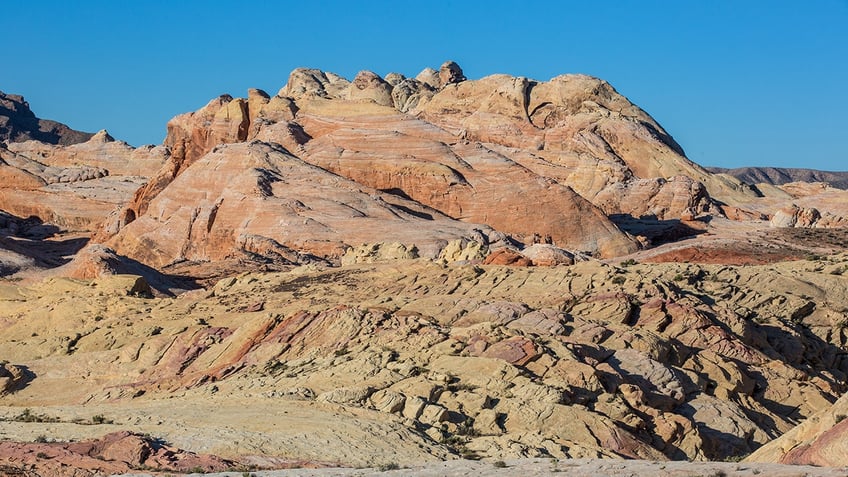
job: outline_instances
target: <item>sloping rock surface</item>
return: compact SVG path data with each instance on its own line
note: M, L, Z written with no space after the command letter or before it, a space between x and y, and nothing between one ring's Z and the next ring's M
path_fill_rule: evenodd
M826 466L846 466L846 454L848 447L848 395L844 395L831 406L815 414L795 428L759 449L746 459L747 462L776 462L788 464Z
M33 443L29 444L8 442L0 442L0 471L9 476L19 475L24 476L37 475L41 477L89 477L122 474L138 469L153 469L164 472L219 472L234 467L233 462L212 455L199 455L169 446L150 437L122 431L105 435L101 438L69 443Z
M113 140L104 130L85 142L66 146L54 146L35 141L0 145L0 209L21 217L36 217L40 220L67 229L91 232L99 228L108 215L128 202L149 176L161 167L169 153L164 147L147 147L135 149L125 143Z
M253 142L220 146L192 164L149 203L146 213L131 221L106 243L120 254L158 268L182 260L209 261L223 260L241 254L254 254L285 263L301 263L314 257L339 259L348 247L380 240L401 243L416 247L416 256L436 257L443 246L450 240L463 237L477 237L481 241L487 241L488 227L456 221L412 201L371 189L300 160L278 145Z
M170 298L150 298L139 281L123 277L101 277L91 281L53 279L31 287L1 286L0 338L7 369L27 370L29 376L0 398L0 414L7 437L16 440L34 439L50 425L51 432L82 439L99 430L72 424L75 415L103 413L129 431L154 433L184 449L227 456L250 454L349 463L410 462L458 456L583 458L587 457L718 460L745 455L832 405L846 390L844 311L848 298L844 272L848 264L843 254L824 263L813 261L742 267L666 264L614 266L588 261L552 268L443 264L421 259L326 268L311 264L285 273L245 274L220 281L215 287ZM67 424L16 422L23 406Z

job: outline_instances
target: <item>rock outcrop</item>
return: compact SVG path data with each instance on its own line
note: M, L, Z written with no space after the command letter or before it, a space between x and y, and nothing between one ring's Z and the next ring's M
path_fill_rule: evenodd
M781 185L794 182L822 182L841 189L848 189L848 172L826 171L798 168L754 167L745 167L732 169L712 167L707 167L710 172L730 175L749 184L758 184Z
M787 228L795 227L798 228L837 228L848 227L848 218L830 213L822 214L817 208L811 207L799 207L795 204L791 204L778 210L773 216L770 221L770 227Z
M464 237L473 237L491 230L484 226L459 222L409 200L374 190L302 161L280 146L258 142L220 146L192 164L151 201L146 212L127 224L106 243L120 254L154 267L161 267L180 261L217 261L245 255L256 255L284 263L305 263L317 257L338 260L350 246L383 241L398 242L417 249L420 256L435 257L448 241Z
M848 450L848 420L844 419L848 416L848 395L843 395L831 406L815 414L800 425L759 449L746 459L746 462L776 462L797 465L833 466L831 467L845 466L845 457Z
M776 212L770 221L770 226L775 227L789 227L810 228L814 226L822 216L816 208L799 208L793 204L787 207L781 209Z
M125 143L112 139L104 130L84 142L67 146L56 146L33 141L0 145L0 209L21 217L33 216L66 229L89 231L95 231L110 213L127 203L147 178L161 168L169 153L165 147L151 147L133 148Z
M117 220L113 220L101 237L104 241L131 220L145 214L149 203L188 167L218 145L255 140L281 144L296 157L367 186L409 198L457 220L488 225L519 239L536 235L548 238L558 247L611 257L635 251L639 243L619 232L605 215L665 221L723 214L712 196L729 203L756 197L757 192L731 176L713 175L686 159L682 149L658 123L602 80L582 75L564 75L545 82L500 74L469 81L455 62L445 62L438 71L426 68L414 80L393 72L384 78L370 71L361 71L353 81L315 69L299 68L291 73L286 85L274 96L252 89L246 99L221 96L198 111L176 117L169 124L165 144L174 149L169 161L137 195Z
M168 165L138 193L124 214L134 217L143 216L150 201L189 166L217 144L257 139L281 144L301 159L370 187L402 195L454 218L473 223L483 223L515 236L534 235L549 237L560 247L613 256L635 251L636 243L617 230L602 212L577 194L562 181L531 171L502 152L495 151L478 142L469 143L467 135L446 131L413 116L446 90L468 84L456 63L444 64L435 83L408 79L400 75L390 75L388 81L371 72L361 72L353 82L319 70L299 69L292 73L286 86L273 98L254 90L248 99L218 98L196 113L181 116L171 121L166 142L174 151ZM701 212L705 210L703 191L697 191L702 195L692 200L683 199ZM581 220L567 219L581 215Z
M441 127L470 139L514 149L515 160L538 173L563 181L589 200L609 185L634 179L668 178L684 174L704 184L711 195L727 202L756 195L736 179L714 176L685 158L682 148L650 116L615 91L607 82L584 75L563 75L544 82L503 75L495 75L474 81L466 81L440 91L418 109L423 118Z
M82 402L88 413L101 407L121 416L124 428L140 433L155 429L164 439L197 452L267 454L288 458L331 460L359 465L376 459L437 460L459 454L498 458L543 457L566 458L595 457L719 460L745 455L827 408L846 391L843 323L848 294L845 279L814 262L775 264L763 267L697 266L686 264L612 266L590 261L550 268L441 264L414 258L400 247L389 246L383 251L402 260L388 263L357 263L339 268L302 267L285 273L253 273L228 278L207 289L164 300L127 292L139 284L126 277L101 277L93 281L56 279L29 287L0 287L4 317L0 324L5 359L32 372L28 384L0 397L0 405L33 407L36 412L64 416L69 402ZM38 430L3 426L11 437ZM846 267L844 254L832 265Z
M211 455L200 455L167 445L151 437L122 431L108 434L100 438L76 442L26 443L0 442L0 472L13 476L12 470L16 469L24 476L32 475L30 469L34 470L40 477L93 477L106 474L114 475L142 469L147 469L165 472L221 472L235 467L235 462Z
M21 388L31 378L30 374L25 367L6 363L0 364L0 396L12 393Z

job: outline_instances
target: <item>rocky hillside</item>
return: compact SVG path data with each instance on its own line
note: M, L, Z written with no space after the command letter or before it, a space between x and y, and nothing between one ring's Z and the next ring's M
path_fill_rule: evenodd
M223 95L197 111L172 118L164 146L133 148L102 131L83 143L66 146L30 141L0 147L0 209L22 220L32 217L66 231L88 235L110 248L116 260L128 260L180 274L217 277L262 266L274 268L319 261L338 263L345 250L365 243L400 242L412 256L438 258L449 242L476 243L483 256L503 248L517 252L537 244L554 246L560 255L577 253L606 258L624 256L643 248L705 232L709 220L726 216L736 220L766 222L791 207L799 194L773 190L768 203L758 203L758 192L728 175L712 174L687 159L681 148L653 118L615 91L607 82L582 75L563 75L546 82L500 75L469 81L456 63L446 62L439 71L426 69L414 78L361 71L352 81L317 69L296 69L276 95L250 89L247 99ZM833 227L846 222L841 197L832 198L836 210L797 203L803 213L822 220L777 220L778 225ZM81 264L73 270L113 270L127 267Z
M836 172L797 168L751 167L747 167L730 169L713 167L708 167L708 171L719 174L725 174L735 177L748 184L758 184L763 183L773 185L781 185L793 182L821 182L826 183L835 188L848 189L848 172Z
M844 395L830 407L819 412L789 432L759 449L746 460L753 462L776 462L792 464L810 464L820 466L841 466L845 464L845 454L848 449L848 421L844 421L848 414L848 395Z
M0 415L6 439L29 440L50 431L51 437L82 439L116 428L155 435L180 448L227 457L258 455L359 465L466 457L621 457L645 459L722 460L744 456L829 406L846 391L845 310L848 305L847 261L844 255L825 260L754 267L674 265L605 265L592 261L554 268L445 265L422 259L329 268L303 267L284 273L242 275L219 282L215 287L170 298L152 298L146 284L135 276L117 276L89 282L55 279L28 288L5 283L0 290L5 319L0 323L4 358ZM74 420L90 421L96 414L114 422L100 426L74 424ZM46 419L26 421L17 417L25 406Z
M845 357L848 298L848 191L807 183L752 187L728 174L714 174L687 159L681 146L656 121L601 79L567 74L544 82L499 74L471 81L453 61L411 77L362 71L351 80L316 69L296 69L276 94L250 89L246 98L217 97L199 110L172 118L164 145L133 148L102 131L72 145L39 140L0 143L0 422L0 471L23 468L58 476L139 470L184 471L192 462L206 470L297 465L387 466L458 458L523 459L627 458L652 460L757 460L838 465L848 366Z
M7 94L0 91L0 142L19 142L34 140L50 144L68 145L83 142L91 138L94 134L74 130L59 122L37 118L21 95Z
M354 239L345 230L316 219L316 215L339 217L338 212L326 209L329 204L311 203L296 190L271 185L297 181L298 169L287 167L284 175L273 162L243 170L251 177L236 194L250 199L259 216L270 217L278 210L290 210L308 227L274 229L273 225L292 222L217 222L218 212L239 204L217 191L230 187L229 176L214 172L225 169L239 175L245 149L221 144L243 143L253 150L275 148L274 157L289 157L321 169L302 169L310 180L327 171L350 180L372 197L378 192L399 197L388 201L410 200L432 211L404 219L422 239L402 238L405 245L430 250L434 212L450 220L491 228L514 239L519 247L541 242L602 257L615 257L636 251L640 242L620 230L612 218L651 216L656 220L690 219L707 214L721 214L710 194L727 199L755 196L742 183L711 174L686 159L680 146L648 115L616 92L608 83L582 75L561 76L545 83L500 75L467 81L458 65L448 61L439 71L425 70L414 79L391 73L384 78L364 70L352 81L319 70L297 69L276 96L252 89L247 98L218 97L200 110L170 120L165 143L173 152L165 165L97 237L122 254L161 264L229 257L256 251L244 247L246 237L289 250L334 260L345 246L385 240L378 228L355 226L362 233ZM192 203L176 216L161 208L165 197L191 197L200 191L206 198L203 203ZM370 212L353 206L350 218L371 218ZM338 204L347 200L327 190L321 195ZM168 237L188 237L181 246ZM203 221L207 232L193 231ZM453 234L453 238L468 239L468 234ZM148 221L132 224L147 214ZM158 257L144 255L155 249Z
M162 165L170 152L161 147L147 147L135 149L123 142L114 140L106 131L101 131L84 142L66 146L51 145L36 141L0 145L0 210L25 218L32 216L65 229L91 232L99 228L108 215L131 199L136 190Z

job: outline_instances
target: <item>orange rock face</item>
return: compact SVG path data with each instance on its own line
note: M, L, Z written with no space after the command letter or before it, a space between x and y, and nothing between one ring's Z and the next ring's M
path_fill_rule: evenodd
M524 266L529 266L533 263L531 260L514 251L507 249L502 249L494 252L487 256L483 263L489 265L501 265Z
M603 197L608 210L601 210L573 190L569 181L575 169L565 161L548 162L552 170L537 170L522 162L545 142L545 129L557 121L545 119L540 127L532 122L518 96L534 88L535 83L523 78L494 77L468 82L456 64L448 62L438 75L422 73L415 81L393 73L386 80L370 72L361 72L353 82L318 70L296 69L276 97L252 89L247 100L222 96L195 113L180 116L170 121L165 144L173 148L171 159L100 236L104 240L147 211L148 204L192 164L217 145L254 139L281 144L299 158L369 187L410 199L460 221L487 225L516 237L547 236L555 245L607 257L630 253L638 248L637 242L618 230L605 214L621 212L621 201L644 205L667 215L709 210L709 195L695 183L681 192L654 191L651 202L608 193ZM605 184L634 177L625 164L619 176L601 171ZM490 88L503 92L502 96L481 97ZM547 116L574 112L564 107L548 112ZM542 99L558 93L547 91ZM504 146L524 149L505 151ZM557 104L573 100L559 98ZM627 102L619 95L615 101Z
M31 141L0 146L0 209L21 217L35 216L46 222L73 230L94 231L112 211L125 204L144 181L161 167L168 155L167 149L162 147L144 147L135 149L122 142L115 141L104 130L85 142L66 146L59 146Z
M121 254L155 267L161 267L180 260L213 261L254 254L289 263L301 262L311 256L339 258L348 246L377 241L396 242L415 245L423 256L436 256L441 246L449 240L491 230L487 227L456 221L414 202L368 188L309 164L293 156L280 146L254 142L221 146L194 163L150 202L147 212L127 225L106 244Z

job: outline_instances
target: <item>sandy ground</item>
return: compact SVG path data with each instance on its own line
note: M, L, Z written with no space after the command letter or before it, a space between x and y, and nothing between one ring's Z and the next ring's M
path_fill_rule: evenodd
M247 473L256 477L296 477L411 476L428 477L493 476L533 476L562 475L572 477L614 476L689 477L701 476L708 477L754 476L781 477L848 476L848 467L831 468L769 464L709 462L666 462L623 460L590 460L523 459L502 461L480 461L458 460L419 465L384 471L372 468L357 469L349 468L299 469L279 471L259 471ZM208 477L241 477L246 474L240 472L202 474ZM153 475L140 473L123 475L137 477Z

